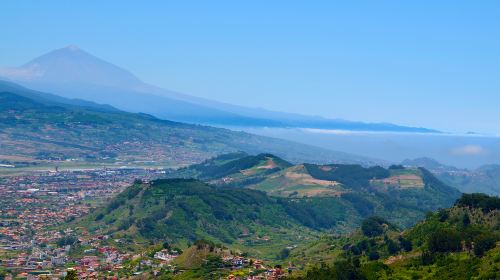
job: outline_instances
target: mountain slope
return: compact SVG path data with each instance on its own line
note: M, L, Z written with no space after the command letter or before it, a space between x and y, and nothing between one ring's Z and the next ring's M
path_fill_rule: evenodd
M11 82L0 80L0 92L14 93L14 94L28 98L43 104L50 105L56 105L68 107L74 106L75 107L84 107L95 110L110 111L119 111L119 110L109 105L104 104L100 104L93 102L80 99L71 99L48 93L32 90Z
M16 82L28 87L43 91L52 92L65 97L82 99L110 105L126 111L148 113L164 119L202 124L233 126L303 127L310 128L357 130L378 131L431 132L437 132L424 128L407 127L384 123L366 123L293 114L268 111L263 109L247 108L204 99L163 89L144 83L128 71L94 56L73 45L68 47L52 51L33 60L20 67L0 69L0 77Z
M223 129L161 120L148 115L122 112L110 107L89 103L80 106L82 102L60 98L54 101L52 96L39 94L21 88L14 89L9 92L1 92L0 133L0 160L13 164L17 161L29 161L41 163L61 163L65 164L77 162L86 163L152 165L176 166L195 163L218 154L237 151L245 151L249 153L255 153L271 151L293 161L337 161L350 160L349 155L333 152L310 146ZM355 156L350 159L356 160Z

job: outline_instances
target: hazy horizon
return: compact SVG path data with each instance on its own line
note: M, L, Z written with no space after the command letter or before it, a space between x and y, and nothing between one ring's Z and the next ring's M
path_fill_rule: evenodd
M500 132L498 111L500 83L496 81L500 70L498 29L500 25L497 16L500 6L495 2L482 2L480 6L465 2L415 3L385 2L362 5L318 1L315 5L284 2L242 4L229 2L167 4L159 2L147 6L116 2L94 4L57 1L46 3L29 3L32 9L25 9L27 2L3 3L4 16L0 21L7 28L3 35L3 43L0 47L0 66L19 66L46 52L72 44L131 71L144 81L168 89L196 96L228 103L272 110L368 122L386 122L453 132L475 132L495 134Z

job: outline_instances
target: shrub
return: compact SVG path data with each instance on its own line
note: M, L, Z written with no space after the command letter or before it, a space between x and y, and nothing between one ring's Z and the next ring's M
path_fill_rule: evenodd
M444 253L449 252L456 252L461 250L461 238L459 234L456 230L452 229L442 229L435 232L429 236L428 243L428 248L431 253L440 252Z
M363 221L362 226L361 228L364 235L370 237L378 236L384 233L384 223L385 225L389 225L391 224L384 219L383 218L374 216L366 219Z
M368 254L368 259L372 261L374 260L378 260L380 257L379 253L376 251L370 251Z
M100 213L96 216L95 221L99 221L103 219L104 218L104 214L102 213Z
M421 261L422 265L429 265L433 263L434 261L434 255L429 251L423 251L421 257Z
M285 248L281 250L278 256L278 258L283 260L287 258L289 256L290 252L290 250L286 248Z
M474 238L474 254L479 257L483 256L485 252L495 247L497 239L496 236L490 233L484 233L479 235Z
M404 251L408 252L412 250L413 246L411 241L402 237L399 237L399 242L400 246Z
M397 243L390 239L386 241L387 245L387 249L388 253L392 255L398 252L399 252L400 248Z
M461 198L457 200L456 205L459 206L464 206L474 208L481 208L485 213L494 210L500 209L500 198L496 197L491 197L485 194L477 193L471 194L463 194Z

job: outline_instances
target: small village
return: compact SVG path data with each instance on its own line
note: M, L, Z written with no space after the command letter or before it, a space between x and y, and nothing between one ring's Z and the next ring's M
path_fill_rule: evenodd
M78 279L120 279L138 276L145 274L154 277L166 273L172 275L183 273L173 262L179 257L180 253L177 249L162 249L151 254L146 252L135 254L121 250L116 247L102 244L121 244L121 240L112 240L106 235L89 235L84 231L72 246L57 242L57 246L47 245L34 245L20 253L10 258L2 259L1 266L10 271L4 279L26 279L30 280L43 279L60 279L65 277L70 270L75 271ZM222 254L221 261L221 279L244 280L267 279L271 280L281 278L287 274L279 265L272 266L267 264L262 260L234 254ZM69 229L62 234L54 233L54 237L64 241L63 236L74 236L75 231ZM287 270L289 274L294 268L290 266Z

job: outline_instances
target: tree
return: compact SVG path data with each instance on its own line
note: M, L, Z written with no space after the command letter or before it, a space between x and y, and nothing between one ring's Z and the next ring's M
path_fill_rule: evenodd
M461 250L461 238L459 234L456 230L452 229L442 229L435 232L429 236L428 243L428 248L431 253L442 252L440 253L452 252L456 252Z
M1 280L5 279L5 277L7 274L7 272L4 268L0 267L0 279L3 279Z
M72 245L79 240L74 236L66 236L61 238L56 242L59 247L63 247L67 245Z
M402 165L398 164L394 164L390 166L389 169L390 170L403 170L406 168Z
M390 239L386 242L387 244L387 249L388 253L392 255L398 252L399 252L400 248L396 242Z
M380 256L378 252L374 250L375 251L370 251L368 254L368 259L372 261L374 260L378 260L380 257Z
M296 279L319 280L330 280L334 279L339 280L359 280L366 279L358 268L349 260L341 261L335 263L333 267L323 264L321 266L312 268L307 271L305 277L300 277Z
M474 238L474 254L479 257L483 256L485 252L495 247L496 245L497 238L492 234L488 233L484 233L479 235Z
M408 252L412 250L413 246L411 241L400 236L399 239L400 246L404 251Z
M285 248L281 250L279 256L278 255L279 259L283 259L282 260L287 258L289 255L290 254L290 250L287 248Z
M427 251L423 251L421 257L421 261L422 265L428 265L433 263L434 261L434 256L431 252Z
M471 223L469 215L466 212L463 217L462 222L463 227L468 227L470 224Z
M78 278L77 271L73 269L69 269L68 268L67 273L64 279L65 280L78 280Z
M440 209L438 212L438 217L440 222L445 222L449 217L449 215L448 210L444 209Z
M383 226L384 224L389 225L389 221L388 223L384 218L373 216L375 217L371 217L364 220L361 227L362 231L365 236L372 237L381 235L384 231L384 227Z

